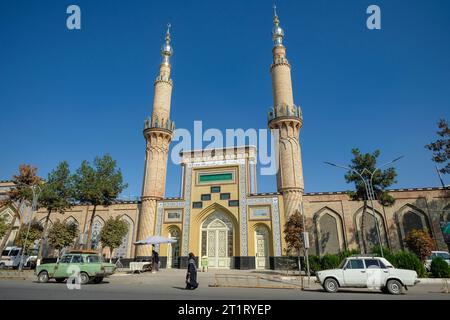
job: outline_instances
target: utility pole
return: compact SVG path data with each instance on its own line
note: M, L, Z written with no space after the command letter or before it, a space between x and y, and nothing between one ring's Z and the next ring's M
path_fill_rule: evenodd
M308 279L308 286L310 286L310 274L309 255L309 234L306 230L305 217L303 202L303 200L302 199L301 206L302 219L303 227L303 241L305 252L305 256L306 268Z

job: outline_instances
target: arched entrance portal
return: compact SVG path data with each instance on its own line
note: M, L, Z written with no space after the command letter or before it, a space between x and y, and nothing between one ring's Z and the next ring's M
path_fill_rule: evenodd
M231 257L233 254L233 225L230 219L224 214L219 212L215 212L208 217L202 224L201 233L201 248L202 256L208 256L208 266L211 268L231 268Z
M263 226L260 226L255 229L255 249L256 269L264 269L268 268L269 264L269 234L267 228Z
M176 240L178 242L172 243L168 243L167 248L167 268L179 268L180 246L180 232L178 228L171 228L169 231L169 238Z

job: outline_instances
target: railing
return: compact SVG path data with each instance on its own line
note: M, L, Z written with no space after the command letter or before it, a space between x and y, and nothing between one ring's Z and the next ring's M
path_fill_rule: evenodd
M268 120L269 122L274 119L281 117L294 117L302 119L302 113L301 108L294 105L290 106L282 104L271 108L270 109L268 113Z
M156 128L160 128L172 131L176 130L175 129L175 122L174 122L169 119L158 119L158 117L149 117L145 120L144 125L144 129Z

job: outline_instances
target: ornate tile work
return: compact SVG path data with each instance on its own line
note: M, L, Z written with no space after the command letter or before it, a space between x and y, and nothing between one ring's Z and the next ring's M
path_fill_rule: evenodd
M172 202L174 201L160 201L162 202L158 202L157 209L157 214L156 227L155 234L159 236L161 236L161 230L163 221L163 217L164 209L167 208L178 208L186 206L184 201ZM159 244L154 247L159 251Z
M190 209L191 191L192 169L192 164L187 163L186 167L185 178L186 183L185 184L185 193L184 191L185 199L184 220L182 241L183 239L182 248L182 255L186 257L189 253L189 239Z
M248 256L248 243L247 220L247 207L246 184L246 168L245 163L239 165L239 201L240 221L241 245L241 256Z
M275 245L275 256L281 256L282 254L281 235L280 216L278 198L276 197L272 197L268 198L251 198L247 199L247 204L252 205L271 204L272 206L273 229Z

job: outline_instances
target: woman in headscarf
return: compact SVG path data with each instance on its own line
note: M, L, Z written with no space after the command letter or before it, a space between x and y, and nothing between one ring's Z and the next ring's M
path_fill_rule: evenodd
M194 290L198 287L197 278L197 268L195 262L195 256L193 253L189 253L188 263L186 279L186 289Z

